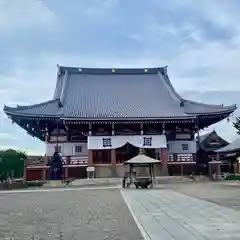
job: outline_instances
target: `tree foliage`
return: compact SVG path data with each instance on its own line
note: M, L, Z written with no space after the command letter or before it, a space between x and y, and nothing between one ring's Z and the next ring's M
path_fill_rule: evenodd
M237 130L237 134L240 135L240 117L237 117L235 122L233 122L233 125L236 130Z
M27 156L24 152L13 150L15 149L9 149L5 150L0 150L0 181L6 180L9 177L19 178L23 176L24 170L24 163L27 158Z

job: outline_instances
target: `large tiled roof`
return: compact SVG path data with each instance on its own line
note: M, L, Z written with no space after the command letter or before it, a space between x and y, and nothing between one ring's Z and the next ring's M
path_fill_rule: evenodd
M55 90L53 100L30 106L23 106L15 108L5 107L4 109L7 114L11 114L33 116L56 116L67 119L96 119L100 120L113 119L150 119L173 118L191 118L200 115L231 113L236 109L236 106L209 105L182 99L174 89L169 79L165 68L137 69L98 69L59 67L59 71Z

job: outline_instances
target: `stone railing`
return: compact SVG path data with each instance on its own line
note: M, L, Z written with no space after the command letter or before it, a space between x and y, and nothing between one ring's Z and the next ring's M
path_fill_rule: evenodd
M191 163L196 162L196 157L193 155L185 155L187 156L180 155L180 156L176 154L177 155L169 155L167 156L167 160L169 164L185 163Z
M88 156L77 156L79 157L74 156L72 156L67 157L62 157L63 161L63 165L83 165L88 163ZM42 158L40 159L28 159L27 164L29 166L43 166L47 165L47 163L49 159ZM48 158L50 158L49 156Z
M63 157L63 161L64 163L62 164L67 165L80 165L87 164L88 162L88 156L77 156L79 157L74 156L72 157Z

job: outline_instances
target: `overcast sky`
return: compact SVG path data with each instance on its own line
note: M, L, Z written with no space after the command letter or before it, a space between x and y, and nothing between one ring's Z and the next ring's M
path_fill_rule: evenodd
M169 0L165 1L155 0L15 0L0 0L0 108L4 105L25 104L36 103L51 99L56 79L57 64L63 65L87 67L136 67L169 66L169 74L174 87L180 92L195 99L217 103L237 103L240 90L239 72L240 66L240 0L213 0L209 1L187 0ZM0 120L0 147L4 148L9 147L19 148L32 153L44 153L44 146L37 139L33 139L17 126L12 124L1 111ZM231 124L225 121L217 127L221 135L232 141L236 136Z

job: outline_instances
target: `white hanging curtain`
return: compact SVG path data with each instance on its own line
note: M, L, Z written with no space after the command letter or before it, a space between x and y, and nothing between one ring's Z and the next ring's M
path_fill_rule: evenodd
M127 143L139 148L166 148L167 146L166 136L164 135L136 135L134 136L88 136L88 149L96 149L94 150L101 149L114 149L119 148L123 146Z

